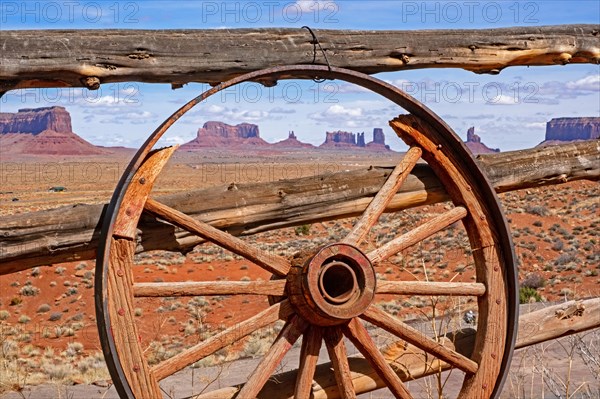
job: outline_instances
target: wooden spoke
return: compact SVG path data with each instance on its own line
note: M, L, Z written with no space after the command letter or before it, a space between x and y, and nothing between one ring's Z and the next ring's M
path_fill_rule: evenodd
M283 358L304 331L305 331L309 323L296 314L286 324L269 350L264 356L243 387L237 395L238 398L256 398L258 394L268 380L272 375Z
M314 326L310 326L303 337L300 359L300 364L296 380L294 398L309 398L312 390L312 384L322 342L322 331L320 327Z
M286 319L294 312L286 299L255 315L251 318L232 326L225 330L182 352L171 358L164 361L153 368L152 370L157 380L161 380L169 376L191 364L244 337L256 330L266 326L280 319Z
M456 207L449 211L435 217L414 229L390 241L379 248L368 253L367 256L373 263L379 262L415 244L440 231L463 218L467 215L467 210L463 207Z
M371 201L359 220L356 223L350 233L346 236L342 242L351 245L358 245L367 235L372 227L377 221L400 187L406 179L418 161L422 153L420 147L411 147L402 160L395 168L376 195Z
M268 253L248 244L242 240L218 229L206 223L194 219L185 214L152 199L148 198L145 205L145 210L179 227L198 235L255 263L272 273L282 276L286 275L291 267L290 263L284 258Z
M408 391L398 375L394 371L383 356L369 335L366 329L358 318L353 318L344 328L344 332L371 365L373 368L386 384L395 397L401 399L412 399L412 395Z
M483 296L486 291L485 285L481 283L443 282L407 281L378 281L376 291L377 294L417 295L428 295L467 296Z
M426 336L421 332L400 321L394 317L375 307L371 306L361 317L365 320L387 331L446 362L455 367L465 372L475 374L478 369L478 364L472 360L454 351L449 349L440 343Z
M342 331L339 327L332 327L324 331L324 339L332 364L336 382L342 399L350 399L357 398L353 384L347 356L346 347L344 343Z
M270 281L236 282L224 281L181 282L143 283L134 283L133 288L135 297L158 297L191 296L226 295L265 295L280 296L284 295L286 280L272 280Z

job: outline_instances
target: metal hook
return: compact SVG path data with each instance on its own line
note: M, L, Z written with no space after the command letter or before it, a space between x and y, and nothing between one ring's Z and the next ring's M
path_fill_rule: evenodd
M316 64L317 46L318 46L322 53L324 57L329 71L331 71L331 67L329 62L325 51L322 47L318 39L313 31L310 27L306 26L302 26L301 28L303 29L307 29L310 33L312 37L312 41L309 43L313 44L313 57L312 64ZM328 79L321 79L317 77L312 80L317 83L321 83Z

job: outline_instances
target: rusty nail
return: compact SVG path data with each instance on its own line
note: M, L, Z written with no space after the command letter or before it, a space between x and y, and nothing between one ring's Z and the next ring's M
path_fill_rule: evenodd
M491 354L492 359L496 359L496 354L494 353Z
M496 299L496 303L499 304L501 303L501 300L500 299Z
M498 265L497 267L496 265L494 268L494 271L498 271L499 269Z
M486 218L485 215L480 215L480 219L483 220L487 219Z
M469 185L468 187L467 185L466 190L470 192L471 190L472 192L472 189Z
M139 180L139 183L143 185L144 184L146 183L146 179L143 177L142 176Z
M135 372L139 372L140 370L140 368L136 363L133 367L133 371Z
M438 150L441 150L442 149L442 145L440 144L438 144L437 147Z
M119 316L123 316L125 313L124 309L122 308L120 308L117 313L118 313Z
M483 383L485 384L482 384L482 388L485 389L487 389L487 383Z
M117 275L120 277L122 277L124 274L123 270L119 269L117 271Z
M127 216L131 216L132 212L131 209L127 208L129 209L126 209L125 213Z

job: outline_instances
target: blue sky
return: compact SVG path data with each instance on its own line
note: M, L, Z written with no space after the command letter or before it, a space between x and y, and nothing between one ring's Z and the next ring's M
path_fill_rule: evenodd
M451 1L447 2L339 0L235 1L56 1L34 2L1 0L0 5L0 29L207 29L277 27L299 28L306 24L316 29L483 29L513 26L535 26L578 23L600 23L600 6L598 1ZM554 117L575 116L600 116L600 70L598 65L569 65L531 68L520 67L507 68L499 75L480 75L455 69L421 70L377 74L379 78L394 83L425 103L449 123L460 136L465 138L467 128L472 125L488 146L505 150L532 147L543 140L546 122ZM319 85L313 82L292 81L267 89L254 84L242 86L224 96L216 96L190 113L173 127L164 141L178 144L192 139L201 125L210 119L234 124L245 122L258 123L263 137L269 141L283 140L292 129L302 141L320 144L327 130L345 130L366 133L369 141L373 127L383 127L392 148L403 149L401 142L394 138L386 122L401 111L382 98L342 82L327 82ZM63 105L71 112L75 132L95 144L138 147L153 129L181 105L207 88L205 84L188 84L183 89L171 90L169 85L131 83L107 84L94 92L78 89L23 90L10 93L0 100L1 112L14 112L19 108L56 105Z

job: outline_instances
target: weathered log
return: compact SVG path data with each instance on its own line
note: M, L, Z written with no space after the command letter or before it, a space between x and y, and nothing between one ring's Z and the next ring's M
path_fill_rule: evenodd
M600 327L600 297L581 301L572 301L524 314L519 317L519 329L515 347L519 349L527 346ZM402 381L416 380L450 368L448 364L419 349L403 341L397 341L380 350ZM379 376L363 357L349 357L349 362L352 382L357 394L370 392L386 386ZM340 397L331 368L331 363L327 362L317 366L314 378L311 399L334 399ZM270 379L257 398L286 399L294 397L294 384L296 377L296 370L278 374ZM465 329L455 332L451 332L440 338L440 343L448 349L470 357L472 352L476 330ZM234 397L240 387L229 387L207 393L197 398L215 398L228 399ZM574 313L568 310L575 309Z
M96 89L103 83L133 81L179 85L190 82L218 83L244 73L273 66L312 63L314 51L313 40L307 29L264 29L172 30L87 30L3 31L1 39L2 56L0 64L0 92L21 88L38 87L86 87ZM377 31L335 30L314 30L331 65L371 73L423 68L460 68L479 73L495 73L508 66L561 65L572 63L589 63L596 64L600 62L600 25L591 24L468 30ZM326 64L322 54L317 54L317 63Z
M359 215L382 185L392 169L375 167L312 177L266 183L237 184L235 189L225 186L159 197L161 202L235 235L245 235L267 230ZM95 258L102 217L106 205L83 205L79 204L44 211L0 217L0 275L48 264ZM476 157L498 192L502 192L581 179L600 180L600 140L480 156ZM418 164L387 208L387 212L448 200L445 190L426 164ZM185 252L201 241L195 236L146 216L142 218L140 226L141 232L137 252L159 249Z

